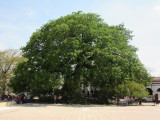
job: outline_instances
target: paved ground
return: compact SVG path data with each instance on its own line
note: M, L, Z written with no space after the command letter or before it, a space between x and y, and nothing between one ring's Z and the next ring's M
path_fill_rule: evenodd
M154 106L152 105L154 104L150 104L143 106L115 106L95 105L57 105L51 104L53 105L46 104L48 105L40 104L23 104L21 105L13 105L9 107L1 106L0 107L0 120L160 120L160 105Z

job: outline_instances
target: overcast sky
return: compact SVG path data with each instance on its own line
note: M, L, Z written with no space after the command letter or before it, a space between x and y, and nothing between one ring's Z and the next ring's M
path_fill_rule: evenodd
M96 13L100 15L103 20L110 25L117 25L123 23L126 28L130 29L133 33L134 37L131 44L135 46L139 49L137 53L141 61L145 66L152 76L160 76L160 16L160 0L78 0L20 0L0 0L0 50L9 49L20 49L23 45L24 47L29 40L32 33L38 29L50 20L60 18L58 17L64 16L73 12L79 11Z

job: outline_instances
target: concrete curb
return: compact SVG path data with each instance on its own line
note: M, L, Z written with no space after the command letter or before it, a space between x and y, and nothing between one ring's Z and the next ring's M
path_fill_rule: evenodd
M16 102L14 101L8 101L6 102L0 102L0 107L9 106L16 104Z

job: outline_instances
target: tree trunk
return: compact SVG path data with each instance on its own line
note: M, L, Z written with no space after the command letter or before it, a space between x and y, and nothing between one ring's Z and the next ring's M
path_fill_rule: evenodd
M139 105L142 105L142 99L139 100Z

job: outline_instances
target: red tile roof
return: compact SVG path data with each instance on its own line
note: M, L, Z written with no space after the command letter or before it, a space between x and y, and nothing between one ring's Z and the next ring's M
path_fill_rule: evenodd
M155 77L150 81L153 83L160 83L160 77Z

